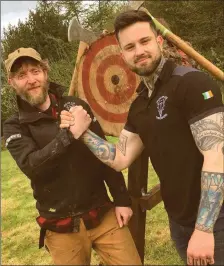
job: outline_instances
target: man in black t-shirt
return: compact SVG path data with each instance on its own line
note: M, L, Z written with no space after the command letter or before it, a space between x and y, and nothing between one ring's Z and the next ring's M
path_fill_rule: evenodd
M120 135L119 141L116 145L108 143L89 130L84 131L80 138L101 161L117 170L121 170L129 166L141 153L145 149L160 180L162 197L169 217L171 236L175 243L178 252L184 261L191 265L224 264L224 208L223 204L224 192L224 139L223 135L224 123L224 110L221 93L215 82L204 73L190 67L176 66L172 61L166 60L162 57L162 50L163 38L157 34L151 18L144 11L127 11L119 15L115 22L115 32L125 61L131 70L141 76L142 80L137 91L139 95L132 104L130 108L126 124ZM69 127L73 115L76 120L76 126L70 126L70 131L75 135L76 129L85 122L87 125L92 120L86 116L81 107L76 107L69 112L63 111L61 117L61 127Z

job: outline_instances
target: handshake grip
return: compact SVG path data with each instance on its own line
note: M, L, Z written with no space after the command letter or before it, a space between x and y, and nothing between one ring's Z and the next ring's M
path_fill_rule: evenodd
M75 106L71 108L70 108L69 112L72 116L72 121L71 119L72 125L71 123L69 129L73 135L75 139L79 139L88 129L92 121L91 117L90 116L85 109L81 106Z
M74 106L69 109L69 111L63 110L61 113L60 118L61 116L61 121L60 128L68 128L72 134L75 139L79 139L83 134L89 127L92 121L91 117L90 116L87 112L88 111L84 110L82 106Z

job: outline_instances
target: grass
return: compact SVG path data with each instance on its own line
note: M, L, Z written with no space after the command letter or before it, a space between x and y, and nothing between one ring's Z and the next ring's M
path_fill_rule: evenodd
M1 228L2 235L1 239L2 251L2 265L53 265L51 258L48 253L43 247L40 251L38 248L39 234L39 228L35 220L35 219L38 214L35 207L35 202L33 198L29 180L21 172L7 150L1 152L2 196L1 206L2 224ZM146 239L145 254L145 264L156 265L178 265L182 264L170 239L166 212L164 210L163 203L161 203L147 213ZM149 188L158 183L158 179L150 165L149 168ZM93 252L91 264L96 265L100 262L97 255ZM123 175L127 176L127 170L125 170Z

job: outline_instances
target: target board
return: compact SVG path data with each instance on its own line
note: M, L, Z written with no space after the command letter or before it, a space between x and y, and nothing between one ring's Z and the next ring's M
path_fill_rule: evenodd
M99 122L105 134L108 135L119 136L120 132L123 128L127 118L129 108L136 95L136 90L140 82L140 78L128 68L122 57L117 41L114 34L109 34L91 44L89 48L81 58L77 68L77 89L79 97L87 102L91 108L96 118Z

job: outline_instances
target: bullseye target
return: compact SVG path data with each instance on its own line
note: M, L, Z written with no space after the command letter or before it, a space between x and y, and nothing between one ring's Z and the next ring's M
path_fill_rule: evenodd
M91 108L95 116L98 120L106 134L111 135L118 136L126 121L129 108L136 95L135 94L136 88L138 87L140 80L138 76L129 70L120 53L120 50L114 34L110 34L92 43L87 52L83 55L77 68L78 76L78 91L79 97L87 101Z

